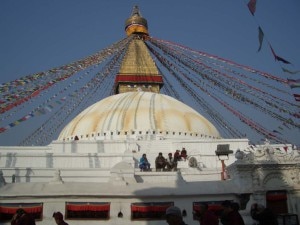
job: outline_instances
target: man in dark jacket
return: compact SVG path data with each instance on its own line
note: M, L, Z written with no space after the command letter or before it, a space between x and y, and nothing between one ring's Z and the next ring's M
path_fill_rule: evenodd
M163 170L164 171L166 164L166 159L164 158L162 153L160 152L158 156L156 157L155 161L156 171L159 171Z
M60 212L56 212L54 213L53 214L53 218L54 218L57 225L68 225L63 219L63 214Z
M18 208L20 209L17 209L16 213L13 217L11 223L11 225L35 225L35 221L33 217L23 209L22 208Z
M182 214L180 208L179 208L175 206L169 206L171 207L167 208L165 216L166 216L166 221L168 224L169 225L186 225L184 221L183 222Z
M278 225L277 218L275 214L273 213L271 209L267 208L260 204L254 203L251 207L251 212L250 210L251 216L254 220L255 220L259 221L259 225Z
M225 225L245 225L244 221L242 217L236 208L235 204L229 201L224 201L221 205L223 209L222 216L221 214L221 219L220 219L222 224Z

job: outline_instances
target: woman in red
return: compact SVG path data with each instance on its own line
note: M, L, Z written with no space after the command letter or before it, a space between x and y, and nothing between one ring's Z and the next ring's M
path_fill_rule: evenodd
M185 148L182 148L181 153L181 159L182 157L185 161L187 157L187 152Z
M176 150L175 154L174 152L174 160L175 162L180 161L181 161L181 155L179 150Z

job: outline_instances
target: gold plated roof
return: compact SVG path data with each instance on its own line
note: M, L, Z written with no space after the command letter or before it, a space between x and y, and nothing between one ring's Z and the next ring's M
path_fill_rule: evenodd
M128 49L120 67L119 74L123 74L150 75L158 75L160 74L143 40L133 39L129 45Z
M159 93L161 88L163 84L163 80L161 75L151 56L147 47L145 43L145 39L148 35L148 30L147 20L142 17L138 8L138 6L135 6L131 15L131 17L126 20L125 25L125 30L128 36L132 36L133 37L127 49L124 57L121 64L119 72L116 76L114 89L114 93L116 94L135 91L146 91L150 92Z

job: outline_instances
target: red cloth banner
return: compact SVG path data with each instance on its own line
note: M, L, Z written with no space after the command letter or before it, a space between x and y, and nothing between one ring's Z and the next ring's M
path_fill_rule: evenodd
M155 206L151 205L147 206L148 205L144 206L146 205L140 206L142 205L136 205L132 204L131 207L131 211L134 212L165 212L168 207L172 206L172 204L164 205L159 205Z
M104 211L110 211L110 204L79 204L67 204L67 210L72 211L97 211L95 212Z
M143 75L129 74L123 75L118 74L116 77L115 82L127 82L144 83L148 82L159 83L163 83L163 81L162 76L158 75Z
M267 193L266 199L268 200L266 201L282 201L287 200L287 196L286 192L273 192L271 193Z
M17 209L21 208L24 209L25 212L30 213L38 213L42 212L43 205L42 207L42 205L40 206L32 206L34 207L27 206L29 207L25 206L26 207L20 206L16 207L10 206L0 206L0 213L11 214L15 214L17 210Z
M208 204L208 210L214 211L218 211L223 209L222 208L220 204ZM193 207L193 211L200 211L200 205L198 204L194 204Z

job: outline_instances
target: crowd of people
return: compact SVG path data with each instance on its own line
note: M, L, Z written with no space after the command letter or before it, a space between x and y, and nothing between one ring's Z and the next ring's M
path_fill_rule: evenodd
M12 218L11 223L11 225L36 225L35 220L31 215L31 214L26 212L24 209L20 208L16 210L16 212ZM57 225L67 225L69 224L65 222L63 218L63 214L60 212L54 212L53 215L53 217Z
M221 215L217 216L217 214L209 209L208 204L204 203L200 203L198 212L193 212L194 219L199 221L199 225L220 225L218 224L227 225L246 225L242 217L239 212L239 204L235 202L228 201L224 201L221 205L222 208ZM262 205L254 203L251 207L250 213L252 218L258 222L258 225L278 225L277 218L275 214L268 208L267 208ZM170 206L166 211L166 222L170 225L186 225L183 219L182 214L180 208L174 206Z
M180 161L185 161L187 158L187 150L184 148L181 149L183 150L176 150L174 154L170 153L169 152L167 157L165 157L164 158L163 153L160 152L158 155L155 160L155 170L158 171L177 171L177 162ZM151 171L151 165L148 160L146 154L143 154L139 162L139 167L141 171Z

